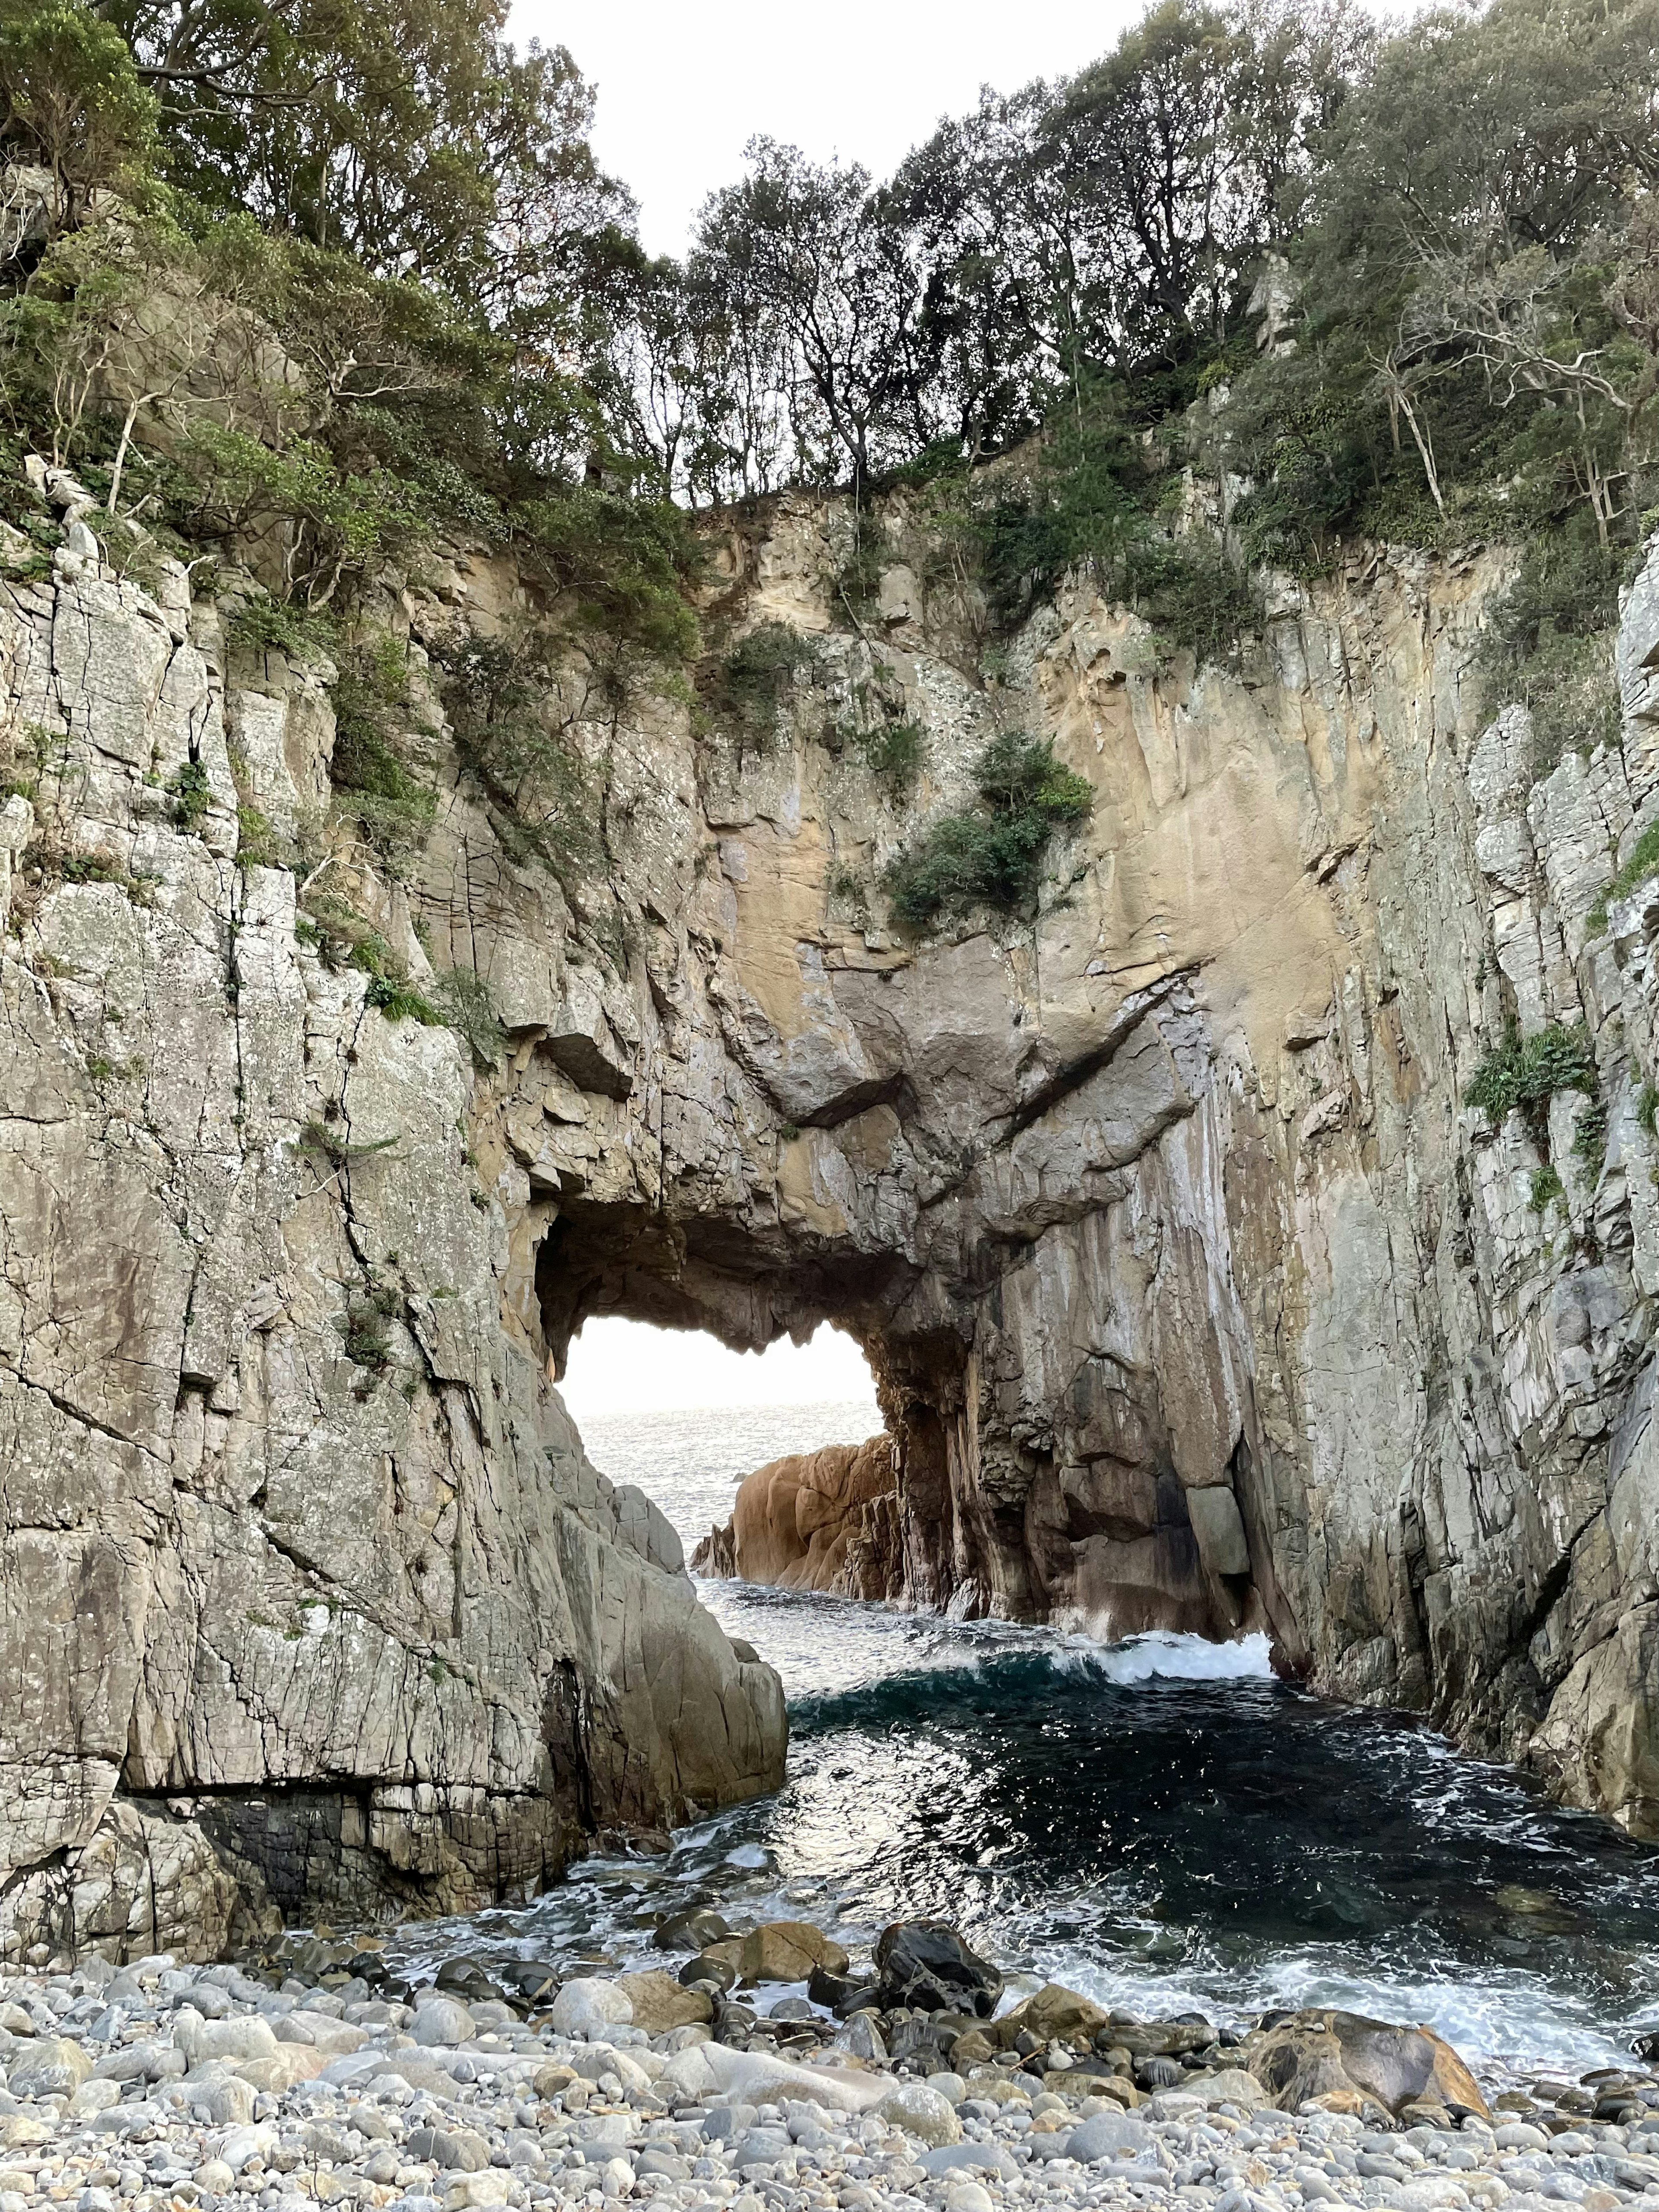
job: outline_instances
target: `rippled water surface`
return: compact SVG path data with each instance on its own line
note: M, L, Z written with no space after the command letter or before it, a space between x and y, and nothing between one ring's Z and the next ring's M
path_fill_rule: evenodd
M787 1784L777 1796L680 1834L664 1859L587 1861L566 1886L529 1907L407 1932L412 1957L451 1952L622 1962L641 1952L656 1915L695 1897L752 1918L808 1916L854 1945L901 1913L944 1914L997 1960L1152 2014L1198 2005L1223 2018L1269 2003L1343 2002L1386 2016L1427 2021L1487 2065L1579 2069L1627 2055L1629 2028L1659 2019L1659 1855L1595 1818L1554 1810L1506 1772L1458 1758L1437 1737L1388 1716L1334 1707L1273 1680L1261 1638L1225 1647L1155 1635L1107 1650L1041 1631L951 1621L732 1583L704 1583L704 1600L781 1671L793 1727ZM649 1490L690 1543L728 1514L734 1479L770 1456L872 1434L879 1422L867 1404L647 1417L586 1424L589 1454L607 1474Z

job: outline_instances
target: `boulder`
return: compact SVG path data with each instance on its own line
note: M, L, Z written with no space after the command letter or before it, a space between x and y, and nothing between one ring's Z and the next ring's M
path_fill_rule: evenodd
M93 2073L94 2059L81 2045L70 2039L49 2037L30 2041L9 2060L6 2071L11 2095L17 2098L70 2097Z
M712 2017L713 2007L705 1991L684 1984L665 1971L655 1970L621 1976L615 1986L625 1994L631 2008L629 2024L653 2038L684 2026L706 2024Z
M1085 2165L1109 2162L1126 2155L1138 2155L1152 2148L1154 2137L1145 2122L1131 2115L1098 2114L1076 2128L1067 2140L1065 2154Z
M1198 2095L1209 2106L1231 2102L1243 2110L1253 2110L1273 2102L1266 2087L1253 2073L1236 2067L1184 2074L1179 2090Z
M807 2067L759 2052L741 2051L712 2042L699 2048L721 2094L757 2106L763 2102L812 2101L831 2111L867 2112L891 2090L891 2080L853 2070L821 2066Z
M556 2035L602 2040L608 2028L632 2024L632 2006L628 1995L617 1983L596 1978L577 1978L562 1984L550 2008L550 2024Z
M416 2044L426 2047L455 2045L471 2040L476 2032L472 2016L466 2006L453 1999L440 1996L423 2004L417 2009L411 2033Z
M191 2008L181 2008L174 2019L173 2036L175 2044L192 2069L217 2059L233 2063L270 2057L277 2051L278 2041L270 2022L255 2014L207 2021Z
M1408 2104L1425 2100L1485 2118L1491 2116L1480 2088L1452 2047L1427 2027L1401 2027L1340 2010L1312 2010L1276 2017L1245 2042L1238 2055L1278 2107L1290 2112L1313 2100L1368 2098L1395 2116Z
M747 1475L738 1492L731 1522L703 1540L692 1556L693 1571L784 1587L878 1601L900 1594L903 1570L896 1507L897 1488L892 1440L884 1433L855 1445L836 1445L773 1462Z
M817 1966L837 1974L844 1972L849 1961L845 1950L811 1923L783 1921L764 1923L744 1935L708 1946L701 1956L731 1966L746 1986L765 1982L805 1982Z
M236 2074L257 2090L280 2094L301 2082L318 2078L328 2062L329 2053L308 2045L284 2044L270 2057L245 2061L235 2068Z
M1003 2049L1012 2049L1019 2035L1029 2032L1040 2046L1056 2040L1084 2049L1091 2045L1097 2035L1110 2023L1109 2011L1063 1984L1049 1984L1030 1995L995 2022L994 2030Z
M920 2139L930 2148L945 2147L961 2140L962 2128L952 2104L940 2093L921 2083L911 2082L890 2091L875 2108L875 2117Z
M879 1936L874 1954L884 2007L902 2006L932 2012L958 2011L989 2019L1004 1989L1004 1978L995 1966L975 1954L947 1923L938 1920L916 1920L890 1924Z
M703 1950L708 1945L731 1938L734 1931L720 1914L707 1908L698 1908L667 1917L659 1923L653 1939L657 1948L670 1951L696 1953Z

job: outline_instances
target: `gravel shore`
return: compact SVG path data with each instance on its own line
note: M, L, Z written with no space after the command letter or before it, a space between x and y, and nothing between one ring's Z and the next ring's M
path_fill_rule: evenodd
M1321 2108L1273 2110L1248 2073L1224 2069L1126 2103L1092 2082L1004 2063L921 2080L829 2048L801 2057L710 2042L706 2027L681 2027L659 2035L605 2021L606 1983L572 1983L541 2013L422 1989L404 2005L354 1977L322 1989L291 1977L275 1988L234 1966L186 1967L154 1958L116 1971L94 1959L72 1972L27 1974L0 1984L0 2212L33 2212L46 2200L85 2212L301 2212L342 2202L404 2212L465 2212L471 2207L598 2206L624 2198L732 2212L993 2212L994 2206L1176 2205L1234 2212L1335 2204L1407 2212L1481 2212L1569 2203L1601 2212L1646 2198L1659 2211L1659 2090L1640 2071L1560 2087L1569 2109L1541 2104L1435 2126Z

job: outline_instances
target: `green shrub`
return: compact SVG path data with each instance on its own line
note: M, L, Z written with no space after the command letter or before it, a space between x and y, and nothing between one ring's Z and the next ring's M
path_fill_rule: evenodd
M175 826L190 835L198 835L210 811L212 795L206 767L199 762L191 761L183 763L168 780L167 788L173 800L172 815Z
M1588 917L1589 927L1595 934L1606 930L1612 903L1630 895L1647 878L1659 872L1659 818L1643 830L1630 854L1597 899Z
M355 1302L348 1309L342 1329L345 1354L353 1364L378 1374L390 1364L391 1341L383 1317L372 1303Z
M323 894L313 894L309 915L296 922L296 938L315 941L325 965L337 972L349 967L368 977L365 1002L392 1020L408 1016L425 1026L447 1027L445 1016L409 981L405 969L383 938L343 902Z
M1599 1175L1605 1163L1608 1114L1606 1103L1597 1097L1587 1103L1576 1118L1572 1153L1592 1175Z
M1490 617L1475 664L1482 685L1482 712L1490 716L1510 703L1526 707L1533 721L1533 774L1547 774L1569 750L1589 751L1619 734L1619 696L1613 658L1613 630L1617 620L1618 593L1631 562L1627 548L1602 544L1583 526L1557 531L1528 546L1515 582Z
M432 999L447 1023L466 1042L476 1066L481 1070L499 1065L505 1052L506 1033L488 980L472 969L456 968L447 972L434 986Z
M888 721L856 733L854 740L873 776L893 803L901 803L914 787L919 775L925 748L925 735L920 725L912 720Z
M227 642L232 647L258 653L275 648L295 660L317 660L330 656L338 645L335 626L327 617L309 611L297 603L262 594L250 598L228 617L225 626Z
M497 831L513 858L538 860L562 878L590 867L596 857L594 823L599 810L586 764L572 741L566 724L550 718L548 703L557 700L557 669L550 640L527 631L509 636L469 637L446 651L441 659L441 696L459 754L495 803Z
M237 855L238 866L244 867L284 866L287 859L283 844L268 817L258 808L245 804L238 805L237 813L239 833Z
M887 874L887 887L896 916L915 926L983 905L1011 912L1028 908L1036 897L1044 853L1054 831L1085 819L1093 803L1087 781L1055 761L1051 742L1006 732L988 745L975 775L980 802L975 808L939 817L896 857Z
M1519 1111L1540 1151L1547 1150L1547 1108L1550 1098L1559 1091L1573 1089L1594 1098L1596 1091L1596 1073L1587 1033L1582 1024L1570 1029L1557 1024L1524 1039L1511 1027L1502 1047L1482 1062L1465 1092L1465 1103L1482 1110L1493 1127L1499 1126L1510 1111Z
M404 663L397 641L383 635L375 641L352 648L332 692L337 726L330 772L340 811L355 823L384 868L394 877L405 878L430 832L436 811L435 793L404 757Z
M1534 1170L1529 1182L1528 1204L1533 1211L1542 1213L1550 1203L1565 1197L1565 1189L1560 1176L1553 1166L1545 1166Z
M1656 1124L1659 1121L1659 1087L1650 1081L1644 1081L1638 1094L1635 1109L1638 1124L1650 1139L1655 1135Z
M738 751L765 752L775 738L778 717L798 671L816 662L817 650L809 640L781 622L767 620L741 639L706 672L700 686L704 704L717 727L725 726L736 734Z

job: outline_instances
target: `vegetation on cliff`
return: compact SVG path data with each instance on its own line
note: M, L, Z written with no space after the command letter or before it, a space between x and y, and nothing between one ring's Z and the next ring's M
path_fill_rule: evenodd
M26 451L78 472L112 560L140 574L158 550L251 572L265 589L237 615L286 649L328 651L343 670L342 793L360 832L390 867L423 831L421 772L396 735L406 707L365 668L353 611L368 581L441 538L513 548L538 595L544 641L563 639L601 708L696 659L697 542L686 510L803 483L850 491L854 541L836 596L856 626L880 570L869 497L898 485L952 547L951 579L1007 626L1079 568L1146 614L1159 653L1224 659L1254 627L1260 565L1310 575L1364 536L1430 548L1500 536L1524 548L1522 574L1485 655L1489 701L1528 703L1546 757L1601 734L1610 695L1605 634L1630 551L1656 517L1652 403L1659 374L1659 0L1494 0L1382 31L1343 0L1161 0L1098 64L947 121L884 182L757 139L744 177L708 201L683 264L645 254L625 188L600 173L587 143L592 98L565 52L508 45L501 1L0 0L0 472L15 574L57 541L46 501L21 477ZM527 706L537 671L461 659L441 688L471 769L530 854L568 860L587 812L574 757ZM915 841L895 885L902 912L945 912L972 879L993 903L1024 898L1029 878L980 852L991 817L969 814ZM787 656L763 637L702 665L696 691L745 748L766 743Z

